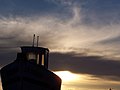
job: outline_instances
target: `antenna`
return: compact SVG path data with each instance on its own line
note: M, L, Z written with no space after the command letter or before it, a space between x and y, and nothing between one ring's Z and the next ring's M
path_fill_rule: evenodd
M39 36L37 36L37 48L39 44Z
M33 38L33 45L32 46L34 47L35 35L34 33Z

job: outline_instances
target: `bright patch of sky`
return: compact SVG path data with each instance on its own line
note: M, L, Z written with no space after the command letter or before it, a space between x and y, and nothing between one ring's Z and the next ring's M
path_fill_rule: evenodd
M120 88L117 86L120 85L119 81L115 81L102 79L95 77L91 75L83 74L75 74L68 71L59 71L54 73L58 74L57 75L61 77L62 81L62 85L61 90L107 90L111 87L115 90L119 90ZM70 78L73 77L75 78Z

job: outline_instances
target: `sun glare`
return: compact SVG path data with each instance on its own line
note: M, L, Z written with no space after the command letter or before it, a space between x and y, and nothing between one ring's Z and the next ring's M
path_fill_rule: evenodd
M62 79L62 81L66 82L71 81L73 81L77 79L77 75L72 73L73 72L67 71L59 71L57 72L53 72L56 74Z

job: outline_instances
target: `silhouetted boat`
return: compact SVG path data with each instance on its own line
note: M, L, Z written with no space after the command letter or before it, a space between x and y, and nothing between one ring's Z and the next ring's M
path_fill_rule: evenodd
M49 70L48 69L48 60L49 50L46 48L40 47L28 46L24 46L22 47L21 48L22 52L17 54L17 56L16 60L12 63L8 65L7 65L1 69L1 78L3 90L60 90L61 86L61 79L55 74Z

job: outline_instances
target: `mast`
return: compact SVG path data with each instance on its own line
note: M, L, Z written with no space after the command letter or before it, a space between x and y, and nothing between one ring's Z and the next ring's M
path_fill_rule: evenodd
M33 38L33 42L32 46L34 47L35 35L34 33Z

